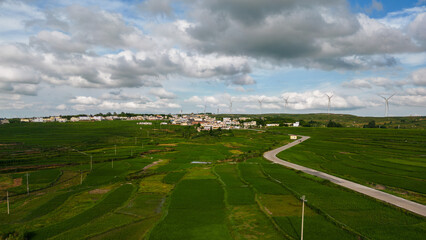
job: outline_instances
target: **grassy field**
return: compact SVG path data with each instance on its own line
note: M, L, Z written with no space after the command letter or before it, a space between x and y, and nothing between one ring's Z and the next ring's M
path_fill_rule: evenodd
M425 130L389 129L274 128L257 131L241 130L198 133L191 127L153 125L141 127L134 121L27 124L0 125L0 239L11 237L18 239L300 239L301 196L305 195L308 200L305 210L305 239L374 239L423 239L426 234L425 219L337 186L326 181L270 163L261 157L264 151L289 143L289 133L311 136L309 140L280 154L283 159L323 171L424 203L426 185ZM10 216L6 212L6 189L10 197ZM27 195L27 172L30 193Z
M226 223L226 210L224 202L224 193L218 181L213 179L189 179L184 180L179 183L171 196L170 204L168 208L168 212L164 219L153 230L150 235L150 239L184 239L189 237L193 239L206 239L206 235L208 239L231 239Z
M282 159L342 177L380 190L384 190L400 196L426 204L426 130L415 130L365 129L314 129L310 131L303 129L293 129L283 131L309 135L312 139L277 155Z
M308 202L308 206L312 208L317 214L325 217L334 224L364 238L377 239L421 239L426 233L426 226L424 217L418 217L404 212L371 199L367 197L348 190L337 187L329 182L287 169L274 164L264 163L263 167L266 173L273 179L279 180L282 186L286 188L296 196L306 195Z
M59 223L51 225L34 232L30 233L32 239L46 239L52 237L61 233L88 223L93 220L102 216L108 212L113 210L117 208L121 205L130 197L133 187L127 184L122 186L110 193L107 197L91 208L77 215Z
M243 179L253 186L258 194L258 201L260 205L264 210L282 230L284 232L294 239L300 238L300 232L299 227L301 224L300 214L301 210L301 204L297 196L292 195L290 191L279 184L266 177L258 164L239 164L239 166ZM306 224L310 224L312 228L307 228L304 234L309 239L314 238L317 236L324 236L325 232L328 239L356 239L356 234L345 231L341 228L317 213L308 207L306 207L305 218Z
M239 178L238 170L236 165L231 165L220 165L215 167L215 171L218 175L220 179L223 183L227 194L226 200L229 205L241 205L254 204L255 202L254 193L252 189Z

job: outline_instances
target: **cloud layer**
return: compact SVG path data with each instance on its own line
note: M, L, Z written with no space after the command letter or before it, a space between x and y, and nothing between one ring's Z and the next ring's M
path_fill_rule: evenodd
M61 89L61 103L52 97L50 107L56 111L110 109L163 109L173 110L188 105L227 108L231 96L223 93L228 90L233 92L234 100L240 103L240 110L264 108L278 111L285 107L281 93L285 93L295 103L287 104L288 109L318 110L328 107L324 98L324 88L319 83L300 86L298 90L277 92L276 86L270 86L265 72L286 69L298 69L334 72L365 73L333 83L339 93L332 99L335 110L347 110L373 107L378 104L374 98L381 93L398 93L394 99L395 104L402 106L422 106L425 102L426 71L424 59L426 47L426 6L422 4L390 13L381 19L370 17L370 13L386 9L386 3L374 0L363 12L355 13L346 0L244 0L147 0L133 4L117 1L105 1L101 6L92 2L76 1L72 4L52 1L42 5L39 1L7 1L0 1L0 81L1 109L23 109L43 105L48 97L42 94L47 89ZM374 73L391 71L396 77ZM402 62L414 63L408 68Z

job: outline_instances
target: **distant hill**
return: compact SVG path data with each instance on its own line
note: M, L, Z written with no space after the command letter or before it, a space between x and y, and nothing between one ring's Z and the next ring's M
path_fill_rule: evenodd
M426 129L426 116L415 116L393 117L363 117L347 114L337 114L315 113L310 114L264 114L260 115L244 114L221 114L216 116L221 117L241 117L258 118L262 117L265 123L274 123L293 122L298 121L305 124L312 122L311 127L319 127L323 126L325 127L330 120L343 125L343 127L352 127L361 128L365 125L367 126L374 121L376 128L399 128L410 129L414 128L421 129Z

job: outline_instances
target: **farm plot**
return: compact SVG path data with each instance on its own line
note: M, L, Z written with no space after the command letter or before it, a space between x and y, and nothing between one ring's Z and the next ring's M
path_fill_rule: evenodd
M28 176L29 190L32 191L47 187L48 186L52 184L59 178L62 173L59 169L43 169L45 170L33 171L28 173ZM12 178L15 179L19 179L21 183L20 186L19 186L12 188L7 189L14 194L19 194L26 193L27 191L27 182L26 173L21 173L19 174L12 174Z
M164 183L169 184L175 184L181 179L183 178L186 173L186 171L179 171L177 172L171 172L166 175L163 180Z
M255 188L258 194L257 201L265 213L269 215L287 237L290 238L296 239L300 238L301 212L301 201L293 195L290 191L279 184L268 179L262 172L259 164L246 164L240 163L239 166L242 178ZM304 231L304 237L311 239L323 239L326 233L327 239L355 239L357 238L356 234L346 231L332 222L327 220L325 217L318 214L307 206L305 206L305 223L307 227Z
M229 216L229 220L230 224L229 226L233 239L240 240L246 239L259 240L275 240L286 239L282 233L278 230L274 226L270 220L259 208L257 204L253 205L246 205L230 206Z
M292 129L293 133L305 134L312 137L307 141L278 154L279 158L341 177L382 190L387 191L405 198L426 204L426 140L426 130L382 129Z
M225 196L229 211L228 217L231 234L234 239L283 239L282 235L274 226L264 213L259 208L255 201L255 195L253 189L240 179L238 170L236 164L227 164L223 165L219 165L214 168L214 172L219 176L225 190Z
M226 208L224 202L224 192L218 181L214 179L187 179L178 183L171 196L170 205L168 209L168 213L165 217L153 230L150 235L150 239L206 239L206 235L210 239L231 239L226 224Z
M122 227L113 229L104 233L90 238L90 239L99 240L105 240L128 239L133 239L137 240L140 239L144 239L144 238L146 234L160 218L159 216L154 216L156 217L152 217L145 219L143 219L134 223L126 225Z
M266 163L262 165L266 173L275 179L279 180L283 186L289 189L298 196L305 195L308 200L308 205L319 214L325 216L339 226L370 239L423 239L426 233L426 226L423 218L412 215L390 206L388 206L368 197L359 194L339 187L321 179L285 168L279 165ZM278 222L284 222L283 220L278 219ZM322 224L323 221L318 221L314 221ZM309 221L307 217L306 223Z
M133 190L133 185L125 184L112 192L104 199L99 203L93 207L85 211L80 214L56 224L43 228L39 230L35 231L32 239L46 239L52 237L70 229L80 226L109 212L117 208L121 205L129 198L131 193Z
M141 239L144 235L155 223L161 216L161 210L165 195L160 194L140 193L135 193L125 205L113 211L91 221L91 222L63 233L55 237L55 239L85 239L89 238L102 239Z
M239 174L236 165L231 165L220 165L215 167L215 171L223 182L225 187L227 203L231 205L240 205L255 204L253 190L239 178Z

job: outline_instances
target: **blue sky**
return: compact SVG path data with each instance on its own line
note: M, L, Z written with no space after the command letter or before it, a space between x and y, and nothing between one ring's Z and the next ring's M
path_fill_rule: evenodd
M406 1L396 0L376 1L377 5L378 6L382 5L381 9L374 9L373 5L373 1L369 0L359 0L355 1L349 1L351 8L354 13L358 13L361 12L367 14L371 17L376 18L380 18L385 17L388 13L400 11L404 9L407 9L419 6L424 5L425 1L409 0Z
M22 117L107 112L170 113L203 111L229 113L298 113L327 112L327 94L332 94L331 112L366 116L384 116L384 101L380 96L396 95L390 100L390 116L426 115L426 0L392 1L370 0L356 1L334 0L263 0L206 0L84 1L22 1L0 0L0 117Z

